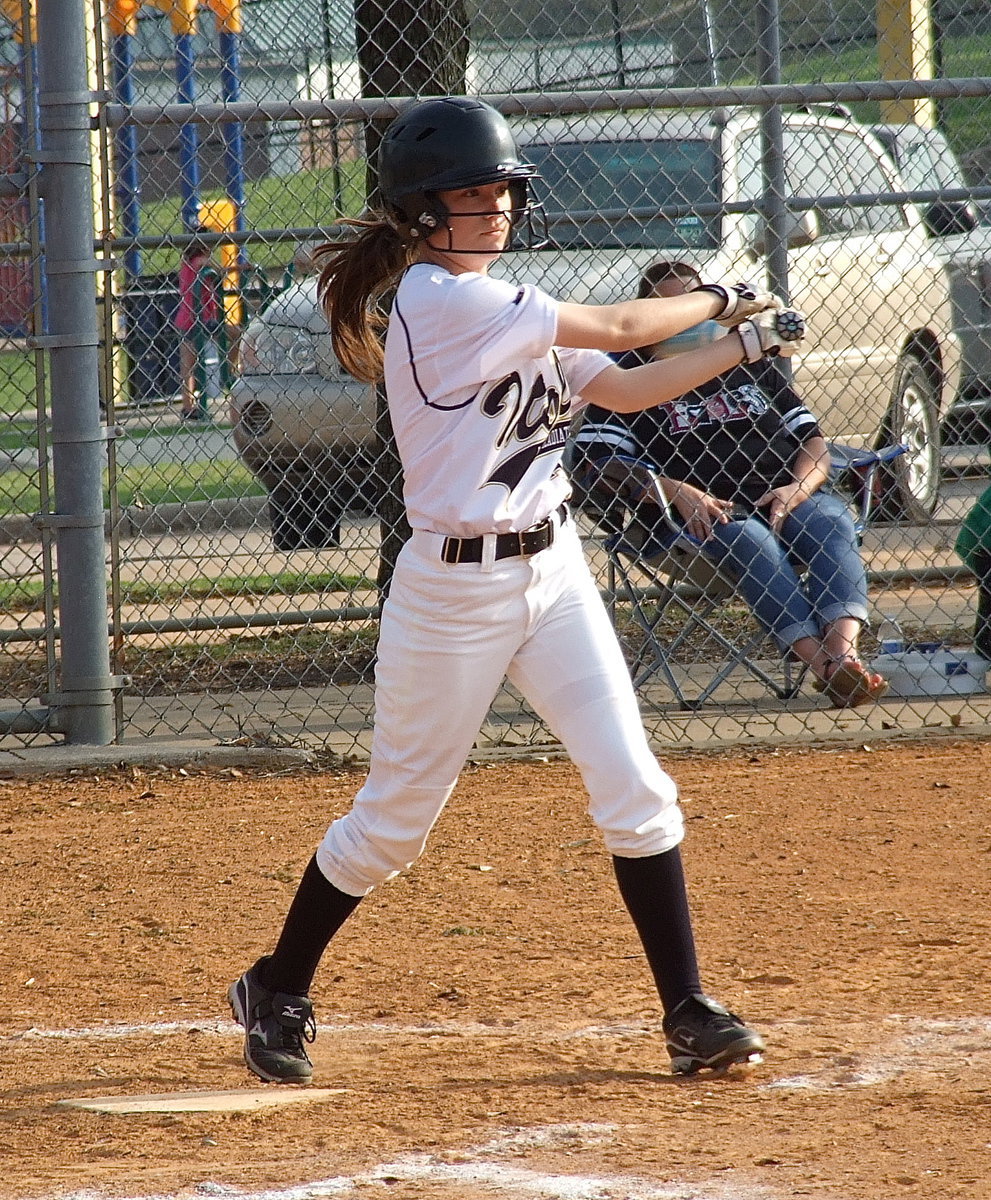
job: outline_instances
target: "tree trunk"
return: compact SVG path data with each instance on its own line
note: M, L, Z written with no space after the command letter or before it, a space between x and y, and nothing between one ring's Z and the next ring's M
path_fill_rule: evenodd
M465 0L354 0L358 58L364 98L464 94L468 41L468 22ZM410 534L402 497L402 476L383 385L376 390L378 465L382 478L381 498L379 506L380 553L377 583L381 600L387 595L397 555ZM369 208L378 204L377 152L387 121L369 121L365 133L367 163L366 188Z

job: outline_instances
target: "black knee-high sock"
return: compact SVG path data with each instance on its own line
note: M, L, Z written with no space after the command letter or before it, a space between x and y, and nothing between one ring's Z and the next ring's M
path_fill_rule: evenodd
M669 1012L691 994L701 990L688 898L679 847L661 854L640 858L612 857L621 895L638 932L665 1011Z
M275 950L264 966L263 985L274 991L281 991L294 995L307 995L319 962L330 940L362 899L343 893L328 881L321 871L314 856L307 865L288 913Z

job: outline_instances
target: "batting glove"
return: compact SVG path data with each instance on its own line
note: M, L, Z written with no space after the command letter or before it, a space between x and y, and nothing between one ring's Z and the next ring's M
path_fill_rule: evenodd
M739 336L747 363L755 363L766 357L790 357L800 349L806 334L806 322L803 313L793 309L762 312L736 326L735 331Z
M772 293L759 291L750 284L739 283L728 287L717 284L702 284L697 290L710 292L723 300L723 309L716 314L714 319L725 326L732 327L760 312L770 309L779 309L783 307L783 301Z

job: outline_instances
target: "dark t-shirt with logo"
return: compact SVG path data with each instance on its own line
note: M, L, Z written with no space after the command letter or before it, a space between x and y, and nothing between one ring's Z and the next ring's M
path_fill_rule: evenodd
M719 498L750 506L763 494L792 480L794 459L801 445L821 432L817 421L771 360L737 368L674 401L634 414L618 414L591 405L575 442L578 458L593 459L615 452L649 460L662 475L687 482ZM637 351L619 358L620 366L629 367L646 361Z

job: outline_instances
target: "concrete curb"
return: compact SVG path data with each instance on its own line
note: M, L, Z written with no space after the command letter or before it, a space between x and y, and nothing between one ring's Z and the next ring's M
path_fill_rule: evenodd
M268 526L267 496L219 500L162 504L147 508L132 506L122 509L117 535L124 538L196 531L240 531L258 524ZM40 541L40 533L31 515L0 518L0 545L14 545ZM105 516L105 536L109 538L111 530L110 513Z
M290 770L303 768L314 763L315 755L305 749L255 746L210 745L200 741L178 741L156 745L120 746L51 746L0 751L0 779L60 776L97 770L113 770L123 767L205 769L240 768Z

